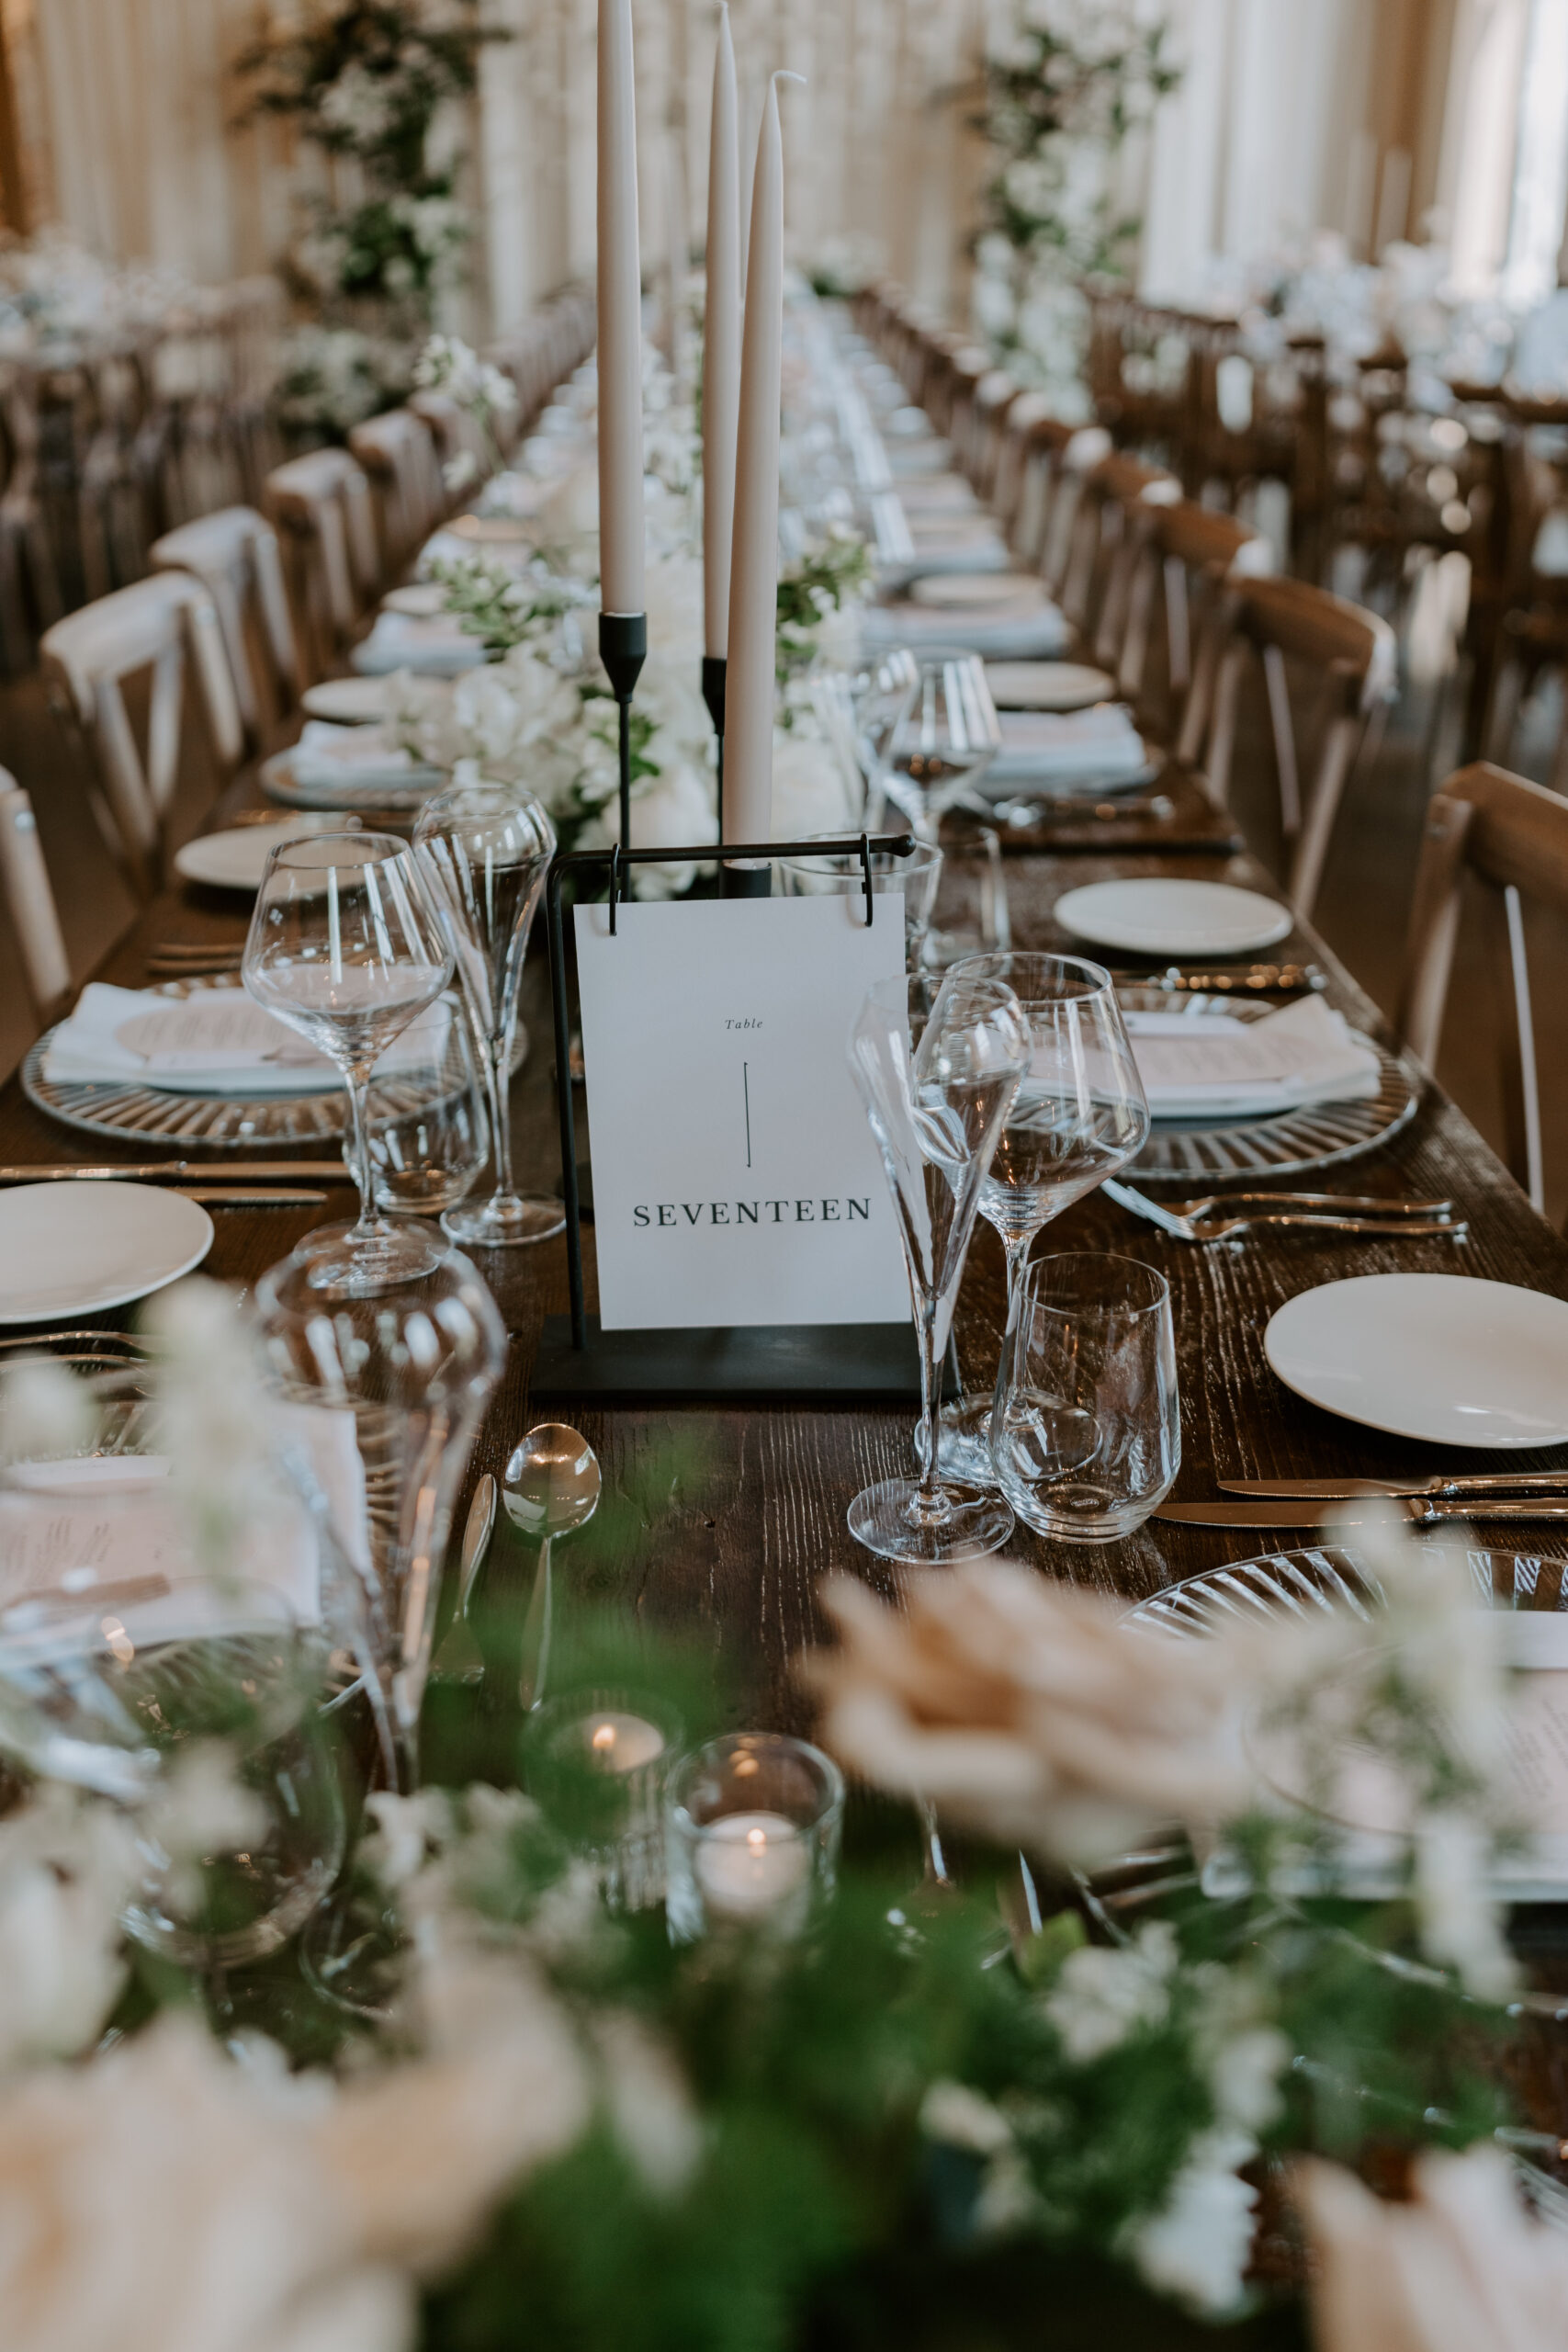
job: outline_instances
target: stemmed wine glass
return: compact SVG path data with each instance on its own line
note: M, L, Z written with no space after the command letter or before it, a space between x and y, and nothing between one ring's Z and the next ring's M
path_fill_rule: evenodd
M559 1200L519 1196L513 1182L509 1102L512 1050L527 939L556 846L556 835L542 802L524 787L481 781L454 786L426 802L414 830L415 850L430 883L453 949L468 1018L482 1061L491 1110L496 1182L490 1197L457 1204L445 1211L441 1223L451 1238L468 1246L504 1247L538 1242L564 1229L565 1211Z
M898 1217L920 1348L922 1418L926 1446L920 1477L890 1480L862 1490L849 1508L848 1524L859 1542L884 1556L912 1564L938 1565L997 1549L1013 1531L1011 1509L995 1493L943 1481L937 1467L939 1369L951 1324L981 1186L1031 1054L1029 1028L1013 990L1001 981L953 975L940 984L925 974L880 982L866 997L851 1035L848 1057L886 1167Z
M908 647L890 650L874 666L853 680L850 689L858 757L865 786L865 821L869 831L881 824L886 792L888 754L897 729L907 718L919 684L919 664Z
M1007 985L1020 1002L1030 1034L1030 1059L979 1191L978 1211L1000 1235L1007 1263L1007 1330L1010 1334L1018 1319L1030 1252L1037 1234L1073 1203L1135 1158L1147 1139L1151 1115L1110 973L1087 959L1015 951L969 957L951 968L954 981ZM989 1441L993 1404L991 1394L957 1399L942 1413L940 1464L955 1475L983 1479L992 1476Z
M1001 730L981 657L966 651L937 649L920 655L917 683L905 716L893 729L886 756L886 790L897 807L908 817L920 841L936 843L942 817L966 786L986 770L1001 748Z
M312 1285L330 1295L364 1296L429 1272L444 1252L438 1235L418 1223L392 1224L376 1207L367 1112L371 1067L409 1025L438 998L453 978L453 957L412 851L394 837L372 832L323 833L282 842L269 855L243 954L241 977L251 998L308 1038L340 1068L349 1100L353 1170L361 1197L356 1224L323 1227L311 1237Z

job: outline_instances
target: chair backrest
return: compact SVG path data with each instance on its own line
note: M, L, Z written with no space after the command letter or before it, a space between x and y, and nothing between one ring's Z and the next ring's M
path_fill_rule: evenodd
M1119 668L1133 586L1149 526L1146 517L1156 504L1180 500L1180 487L1170 475L1129 455L1111 453L1083 471L1059 599L1065 616L1090 640L1095 659L1114 673Z
M391 575L402 567L446 514L448 503L432 430L422 415L406 406L368 419L351 429L348 447L375 487L379 510L381 559L384 574Z
M1308 916L1316 899L1335 818L1371 717L1393 699L1397 688L1397 645L1390 624L1363 608L1299 580L1264 577L1240 582L1233 635L1220 660L1204 759L1210 787L1222 803L1228 794L1243 675L1253 652L1262 660L1275 750L1281 827L1292 854L1286 888L1299 914ZM1302 790L1286 668L1288 659L1315 673L1325 717L1318 757L1311 783Z
M1436 1065L1459 930L1463 880L1468 873L1483 887L1487 907L1490 954L1501 1001L1512 1000L1512 1022L1506 1022L1496 1055L1504 1084L1506 1159L1538 1210L1545 1209L1540 1109L1522 903L1527 896L1568 915L1568 803L1542 786L1489 763L1475 763L1450 775L1430 803L1416 878L1398 1021L1401 1037L1429 1069Z
M215 754L224 770L232 770L243 753L243 728L217 609L206 588L189 573L169 571L151 575L66 616L46 632L39 648L50 702L67 729L85 741L105 838L134 886L144 894L157 878L162 832L177 776L185 699L186 656L188 649ZM152 672L146 761L136 741L122 687L125 678L146 668Z
M355 624L380 578L369 482L360 467L344 449L321 448L285 463L268 474L264 489L263 510L278 531L300 634L309 647L307 658L312 678L321 676Z
M24 978L41 1030L63 1010L70 989L71 974L64 942L30 800L9 772L0 767L0 882L20 953Z
M1235 629L1244 581L1273 571L1273 557L1268 541L1234 515L1184 499L1145 508L1148 537L1133 592L1133 606L1120 681L1125 693L1135 699L1145 688L1145 662L1156 587L1164 593L1169 715L1179 712L1177 755L1190 765L1199 760L1206 735L1220 661Z
M299 659L290 616L276 535L262 514L247 505L229 506L183 526L156 541L150 551L154 569L189 572L201 581L215 604L230 662L242 719L253 747L262 741L265 718L252 644L265 654L273 711L278 715L293 707L300 691Z

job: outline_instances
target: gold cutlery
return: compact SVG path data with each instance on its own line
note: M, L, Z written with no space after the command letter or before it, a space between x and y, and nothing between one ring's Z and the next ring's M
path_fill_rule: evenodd
M1122 967L1111 967L1113 979L1122 986L1143 988L1162 992L1246 995L1289 994L1323 991L1327 986L1327 975L1315 964L1275 963L1226 968L1188 969L1175 965L1145 969Z
M1416 1209L1393 1215L1340 1214L1293 1206L1228 1213L1230 1204L1218 1195L1213 1207L1190 1215L1154 1201L1129 1185L1107 1180L1100 1189L1114 1202L1172 1238L1199 1245L1221 1241L1255 1230L1307 1230L1393 1239L1440 1237L1461 1242L1468 1238L1468 1223L1446 1215L1422 1215Z
M1425 1201L1394 1196L1368 1196L1280 1190L1252 1192L1240 1191L1161 1204L1174 1216L1200 1219L1213 1212L1226 1212L1239 1205L1263 1204L1303 1209L1323 1209L1358 1216L1376 1216L1397 1219L1452 1219L1456 1206L1451 1197Z
M51 1164L0 1166L0 1185L59 1181L207 1182L223 1185L283 1182L347 1184L354 1180L342 1160L198 1160L180 1159L112 1164Z
M1568 1494L1568 1471L1522 1471L1515 1473L1461 1474L1401 1480L1368 1478L1247 1479L1216 1479L1216 1484L1224 1494L1245 1497L1314 1499L1332 1501L1380 1496L1396 1498L1458 1496L1518 1495L1520 1489L1534 1489L1545 1494Z
M317 1204L326 1200L325 1193L318 1190L273 1187L242 1187L217 1184L203 1186L181 1186L174 1188L181 1196L196 1202L226 1206L254 1206L275 1207Z
M1368 1496L1295 1503L1285 1499L1162 1504L1152 1514L1158 1521L1181 1525L1255 1530L1259 1529L1327 1528L1359 1523L1375 1515L1365 1508ZM1568 1520L1568 1495L1560 1499L1473 1499L1466 1497L1378 1495L1377 1498L1416 1525L1427 1526L1468 1520L1528 1523Z

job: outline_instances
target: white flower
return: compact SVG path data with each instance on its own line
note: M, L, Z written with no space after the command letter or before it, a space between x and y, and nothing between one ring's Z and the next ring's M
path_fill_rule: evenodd
M157 1396L160 1449L170 1458L170 1486L185 1518L195 1559L202 1572L220 1578L238 1573L245 1560L265 1548L267 1524L298 1514L298 1500L285 1490L278 1466L278 1433L262 1362L234 1291L199 1275L182 1282L155 1299L145 1313L148 1329L158 1353Z
M406 1887L450 1840L453 1824L450 1797L444 1791L430 1788L405 1798L389 1792L375 1792L367 1800L367 1807L376 1828L360 1841L356 1856L389 1894Z
M1174 1931L1166 1922L1145 1924L1129 1946L1109 1948L1086 1945L1068 1954L1043 2007L1072 2064L1089 2064L1119 2046L1141 2027L1159 2025L1169 2015L1170 1980L1179 1960Z
M603 2065L602 2093L615 2133L647 2188L656 2196L671 2199L684 2188L701 2158L702 2130L688 2086L669 2050L636 2018L625 2013L611 2013L599 2019L594 2034Z
M657 776L642 780L634 788L631 798L631 845L638 847L672 847L716 842L717 824L711 783L686 762L673 762ZM584 829L580 840L584 848L604 847L619 839L618 782L608 760L594 773L595 788L608 778L609 789L593 820ZM698 870L694 862L633 869L639 898L676 897L691 887Z
M125 1981L119 1914L136 1882L135 1854L129 1826L108 1808L58 1783L44 1783L27 1804L0 1822L0 2070L43 2057L73 2055L96 2038Z
M258 1796L237 1781L231 1752L220 1741L197 1741L169 1757L136 1811L146 1850L149 1841L162 1887L162 1899L178 1911L192 1912L200 1901L202 1887L199 1865L209 1857L235 1853L265 1838L268 1826L267 1809Z
M921 2103L919 2124L925 2136L934 2142L989 2157L1013 2145L1013 2132L1006 2118L993 2103L967 2086L952 2079L940 2079L931 2083Z
M1422 1948L1431 1961L1456 1968L1466 1988L1479 1999L1505 2001L1517 1982L1515 1965L1501 1933L1489 1883L1493 1842L1483 1826L1463 1813L1431 1809L1416 1820L1414 1889Z
M1161 2210L1126 2233L1124 2245L1148 2284L1204 2313L1218 2314L1231 2310L1239 2299L1253 2237L1257 2192L1237 2177L1237 2167L1258 2154L1257 2143L1247 2133L1216 2129L1200 2135L1193 2143Z
M61 1459L80 1453L91 1446L95 1431L95 1416L87 1386L54 1358L25 1356L0 1368L0 1463Z
M1261 2016L1262 1988L1241 1970L1207 1962L1191 1973L1201 2001L1194 2029L1195 2051L1207 2075L1217 2121L1249 2132L1259 2131L1278 2115L1281 2102L1280 2080L1292 2057L1288 2038Z
M793 727L775 731L773 782L773 837L777 840L802 839L810 834L853 828L859 822L859 795L833 745L812 721L798 722Z

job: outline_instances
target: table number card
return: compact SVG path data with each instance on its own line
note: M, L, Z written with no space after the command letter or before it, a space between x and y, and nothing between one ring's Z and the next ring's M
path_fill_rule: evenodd
M882 891L868 928L863 896L620 905L612 937L605 906L578 907L574 918L592 1160L601 1325L604 1330L908 1322L909 1295L886 1178L846 1061L847 1036L868 989L904 969L902 895Z

